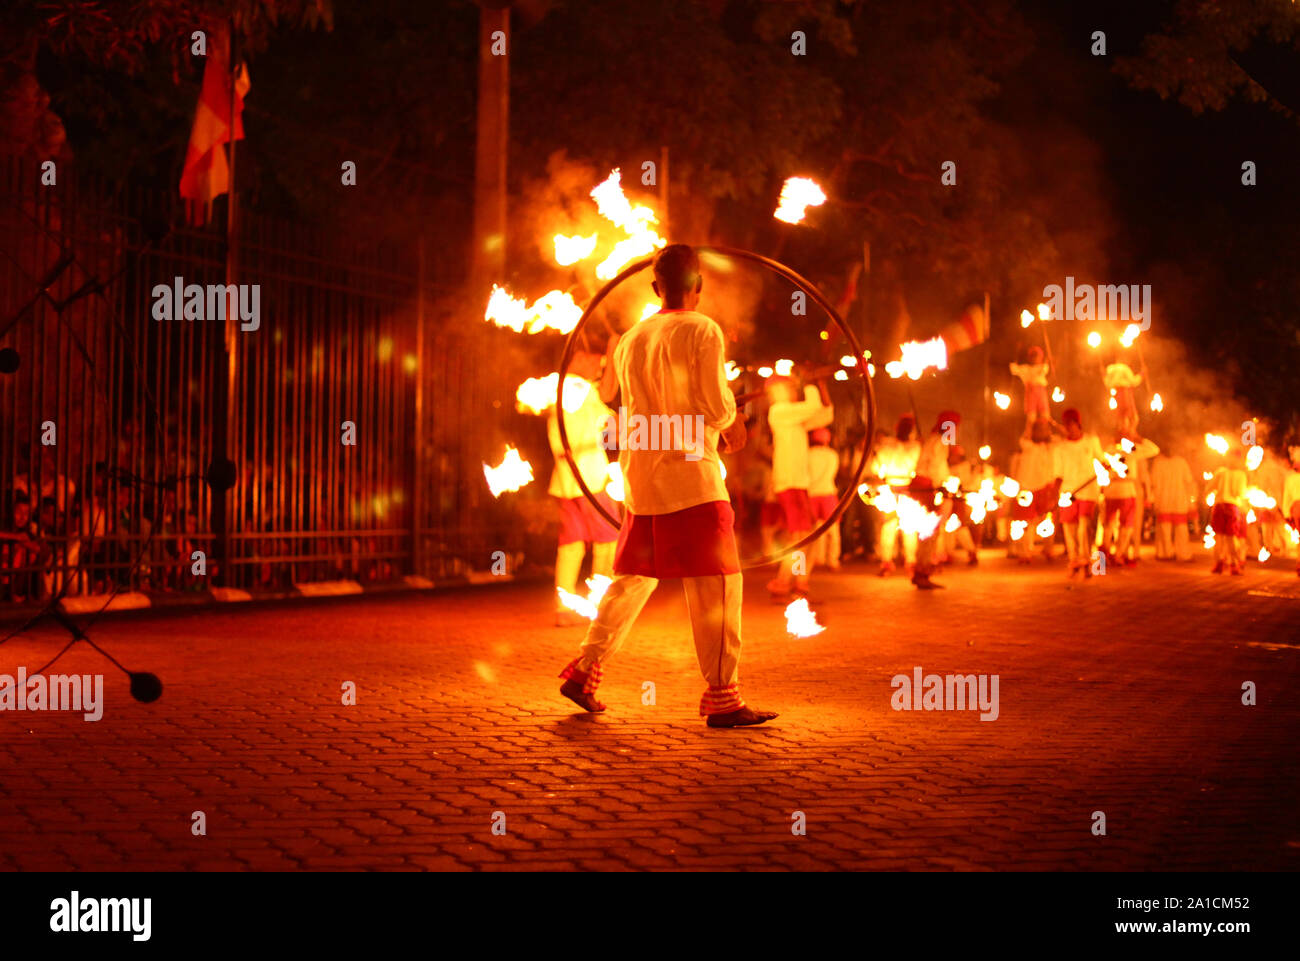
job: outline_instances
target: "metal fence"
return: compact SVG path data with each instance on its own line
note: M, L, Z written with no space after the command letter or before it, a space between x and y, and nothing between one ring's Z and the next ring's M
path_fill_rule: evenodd
M0 490L0 601L41 602L55 596L97 595L125 590L202 591L215 584L254 592L331 580L383 581L413 575L437 579L484 567L489 546L510 550L520 538L495 512L485 509L478 450L463 426L491 404L483 345L448 322L445 292L425 282L419 244L395 246L273 221L248 211L240 217L239 283L259 286L260 326L227 336L220 319L154 319L157 286L224 284L226 245L221 230L184 228L178 203L168 194L73 181L62 173L47 187L32 164L7 161L0 167ZM220 454L222 432L236 473L223 510L216 510L207 471ZM208 567L196 576L196 551Z

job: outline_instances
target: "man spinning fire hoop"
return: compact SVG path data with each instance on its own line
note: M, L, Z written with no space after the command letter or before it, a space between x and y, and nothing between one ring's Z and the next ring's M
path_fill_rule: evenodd
M716 321L696 311L702 284L698 253L688 245L665 246L655 259L653 289L662 301L662 311L636 325L610 349L628 422L691 423L702 417L706 430L691 444L622 444L620 454L627 513L616 548L613 582L608 586L582 645L582 654L563 670L561 693L591 713L606 710L595 696L606 663L617 651L661 578L682 578L699 662L708 687L699 706L710 727L734 727L760 724L779 715L746 707L738 683L742 586L740 562L733 531L734 515L723 481L719 453L737 450L745 444L746 429L724 375L724 336Z

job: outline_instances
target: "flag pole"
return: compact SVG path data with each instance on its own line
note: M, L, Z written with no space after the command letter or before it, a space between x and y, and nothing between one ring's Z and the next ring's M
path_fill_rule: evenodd
M228 122L228 176L227 193L225 283L228 297L218 354L217 407L215 420L214 455L226 464L235 464L231 455L231 440L234 433L235 408L236 358L234 333L239 307L237 288L239 247L236 178L237 148L235 125L237 115L238 37L234 15L229 20L228 63L230 90ZM231 486L219 490L214 486L212 508L213 530L216 537L219 581L222 586L233 586L230 565L230 526L228 514ZM234 483L238 477L237 468L233 476L228 475L223 479Z

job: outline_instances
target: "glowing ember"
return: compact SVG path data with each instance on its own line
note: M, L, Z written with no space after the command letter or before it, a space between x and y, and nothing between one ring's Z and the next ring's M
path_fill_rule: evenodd
M602 575L595 575L586 581L589 596L585 597L568 592L562 588L556 588L561 603L567 608L574 611L590 620L594 620L597 615L599 603L612 581L609 577Z
M1017 503L1023 507L1030 507L1032 504L1034 499L1034 495L1032 491L1022 489L1016 498Z
M724 371L727 381L733 381L739 377L742 372L741 368L737 367L734 361L728 360L725 365Z
M1010 477L1005 477L1000 488L1001 493L1007 497L1016 497L1020 491L1020 485L1016 480Z
M1255 445L1248 450L1246 455L1245 462L1247 469L1252 471L1257 470L1262 463L1264 454L1264 450L1261 446Z
M502 493L517 491L532 481L534 477L531 465L522 459L516 449L508 446L502 463L494 468L484 462L483 466L485 478L493 497L499 497Z
M827 199L825 193L816 182L809 178L791 177L784 182L781 192L778 207L774 213L774 218L786 223L796 224L803 221L808 207L823 205Z
M1118 406L1118 402L1115 397L1111 397L1108 401L1108 406L1110 410L1116 410Z
M776 374L783 377L790 376L794 367L794 361L787 359L778 359L773 366Z
M559 234L554 235L555 259L560 266L570 266L587 258L594 252L598 238L598 234L594 233L589 237L583 237L578 235L570 236Z
M874 378L876 371L876 366L872 363L867 363L868 376Z
M1052 537L1055 532L1055 528L1052 518L1049 514L1040 522L1036 528L1036 532L1040 537L1047 538Z
M1011 398L1007 395L1003 393L994 391L994 400L997 407L1002 410L1007 410L1010 405Z
M1213 473L1205 470L1202 475L1203 480L1207 482L1213 479Z
M904 371L903 365L901 361L891 361L886 363L885 370L891 379L898 379L903 375Z
M1150 402L1150 409L1154 412L1161 412L1164 408L1164 404L1161 395L1158 393L1154 393Z
M1266 548L1262 547L1261 548L1258 554L1258 562L1266 562L1269 558L1271 556L1269 552Z
M1053 389L1052 398L1053 401L1059 403L1065 401L1065 396L1063 391L1059 386Z
M762 366L756 369L756 373L761 377L766 378L772 376L774 370L769 366Z
M553 372L542 378L530 378L520 385L516 392L517 407L523 412L541 415L554 406L558 382L558 372ZM592 388L590 383L574 375L566 375L563 403L565 411L571 413L576 412L586 400Z
M949 516L944 528L947 533L955 533L961 526L961 519L955 514Z
M1052 314L1050 306L1044 302L1037 305L1037 310L1038 318L1043 321L1048 321L1052 319Z
M514 298L503 288L494 285L484 316L496 326L530 334L549 329L565 334L572 332L583 312L569 293L553 289L529 307L524 300Z
M991 446L987 445L983 445L978 449L978 454L981 460L987 460L991 455Z
M960 480L955 476L950 476L943 484L944 489L951 493L957 493L960 487Z
M1121 344L1126 348L1131 347L1141 333L1141 328L1135 324L1129 324L1124 330L1119 339Z
M936 337L927 341L903 343L900 347L901 355L901 370L913 380L918 380L926 369L933 368L940 370L947 369L947 347L942 338ZM891 371L891 377L895 375Z
M1229 445L1227 440L1221 436L1208 433L1205 436L1205 442L1208 447L1221 455L1225 455L1229 449Z
M596 202L599 213L624 231L629 236L616 244L612 251L596 268L596 276L603 280L610 280L633 258L645 256L666 245L666 240L658 235L651 226L658 222L653 210L643 205L632 206L623 192L620 169L616 167L606 180L592 190L591 195Z
M806 598L798 598L787 606L785 610L786 626L787 633L795 637L802 638L814 636L823 632L825 628L817 622L815 614L810 608Z
M838 381L846 381L850 378L847 372L843 370L837 370L834 375L834 379Z
M1063 508L1069 508L1072 502L1072 494L1067 491L1062 491L1058 499L1058 507Z
M1010 536L1011 540L1016 541L1022 539L1028 526L1028 522L1021 520L1013 520L1010 525Z
M840 365L847 367L853 367L857 365L858 361L856 357L852 355L843 355L840 359Z
M1288 528L1291 542L1294 545L1300 545L1300 529L1294 528Z
M1099 333L1094 330L1087 335L1087 343L1090 348L1095 349L1099 347L1101 342L1101 337Z
M1109 485L1110 481L1110 477L1102 463L1098 460L1094 459L1093 464L1098 487L1105 487Z
M1246 493L1246 498L1251 507L1271 510L1276 508L1277 504L1276 499L1257 487L1250 487Z
M1035 315L1027 309L1023 309L1020 315L1020 320L1022 328L1027 328L1032 325L1035 319Z

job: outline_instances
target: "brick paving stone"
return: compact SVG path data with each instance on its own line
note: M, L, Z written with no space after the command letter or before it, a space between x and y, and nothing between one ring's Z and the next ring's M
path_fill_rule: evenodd
M165 696L150 706L130 701L125 678L84 645L69 652L58 672L105 673L105 719L42 712L0 713L0 766L23 775L0 782L0 870L713 870L1300 869L1300 751L1300 583L1287 567L1252 567L1245 578L1212 578L1205 567L1149 564L1070 586L1058 567L1019 568L987 551L984 564L944 575L949 590L924 594L860 568L814 577L824 634L800 640L785 635L782 612L761 596L761 573L748 578L742 682L748 700L783 713L770 725L745 731L710 731L695 712L701 690L680 590L659 591L605 678L606 715L577 715L557 693L559 669L573 656L582 631L550 627L548 588L521 584L444 593L354 597L291 605L160 612L101 619L90 633L122 662L162 676ZM890 679L919 665L928 673L999 674L999 719L982 723L975 712L893 711ZM46 624L0 647L0 673L43 664L62 636ZM190 814L205 811L208 836L192 837ZM340 684L358 684L358 705L342 706ZM1093 810L1107 814L1107 837L1091 835ZM1241 705L1242 682L1257 684L1258 706ZM807 837L789 832L796 809L807 815ZM655 681L657 704L641 705L641 683ZM491 815L507 816L508 835L491 835Z

